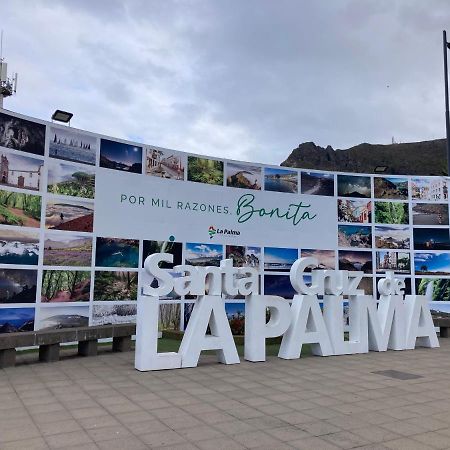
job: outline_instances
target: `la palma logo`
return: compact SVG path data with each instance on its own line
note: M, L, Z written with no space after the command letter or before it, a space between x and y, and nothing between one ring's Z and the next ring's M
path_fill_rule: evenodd
M216 233L216 228L215 230L214 226L210 226L208 230L208 232L211 240L213 237Z
M237 236L240 235L240 231L228 229L224 228L225 229L217 228L213 227L215 226L209 226L208 232L211 240L216 234L235 235Z

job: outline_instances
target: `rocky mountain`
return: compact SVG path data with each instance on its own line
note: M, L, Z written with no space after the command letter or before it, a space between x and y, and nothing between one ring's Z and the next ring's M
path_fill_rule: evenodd
M334 171L369 173L375 173L376 166L387 166L385 174L437 175L447 175L446 144L445 138L437 140L384 145L363 143L347 149L333 149L330 145L325 148L316 145L312 142L306 142L295 148L281 166Z

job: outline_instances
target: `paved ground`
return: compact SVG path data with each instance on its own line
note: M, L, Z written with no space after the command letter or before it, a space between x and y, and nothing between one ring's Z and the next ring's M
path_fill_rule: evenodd
M27 363L0 372L0 449L77 448L119 450L151 448L231 450L249 448L279 450L292 448L317 450L342 448L397 449L450 448L450 339L442 339L440 349L381 353L323 358L315 357L286 361L273 357L265 363L243 363L233 366L219 365L209 356L203 358L199 368L147 373L139 373L133 369L133 353L119 354L106 353L92 358L67 358L57 363ZM401 380L374 373L382 370L394 370L422 376L414 379Z

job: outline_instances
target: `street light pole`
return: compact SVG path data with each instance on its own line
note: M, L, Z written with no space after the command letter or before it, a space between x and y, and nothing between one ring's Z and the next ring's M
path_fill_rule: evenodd
M446 129L447 157L447 176L450 176L450 125L449 102L448 77L447 53L447 49L450 48L446 36L446 32L444 29L443 34L443 41L444 63L444 69L445 91L445 103L446 109L445 113Z

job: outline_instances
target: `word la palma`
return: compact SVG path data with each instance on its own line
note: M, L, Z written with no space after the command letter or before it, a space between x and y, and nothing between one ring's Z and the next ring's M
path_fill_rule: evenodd
M417 346L439 347L426 295L403 295L404 281L397 279L390 273L378 282L379 301L357 288L364 273L332 270L311 270L312 283L307 286L303 277L306 268L318 268L318 261L311 257L297 259L290 271L290 281L296 292L291 305L284 298L270 295L258 295L258 274L255 269L246 267L234 268L231 259L222 260L219 267L196 267L188 265L178 265L173 269L182 275L176 278L158 267L160 262L173 262L173 256L165 253L150 255L145 261L145 270L158 281L158 287L145 286L138 299L135 368L141 371L195 367L203 350L215 350L220 363L237 365L240 361L227 318L222 295L245 295L245 341L244 358L251 362L265 361L266 338L282 336L278 357L285 359L296 359L300 357L303 344L310 344L314 355L325 356L362 353L377 351L413 349ZM159 298L173 291L180 295L195 295L197 299L178 352L157 353ZM343 309L344 295L349 305L349 340L344 340ZM270 320L266 323L266 308L270 309Z

